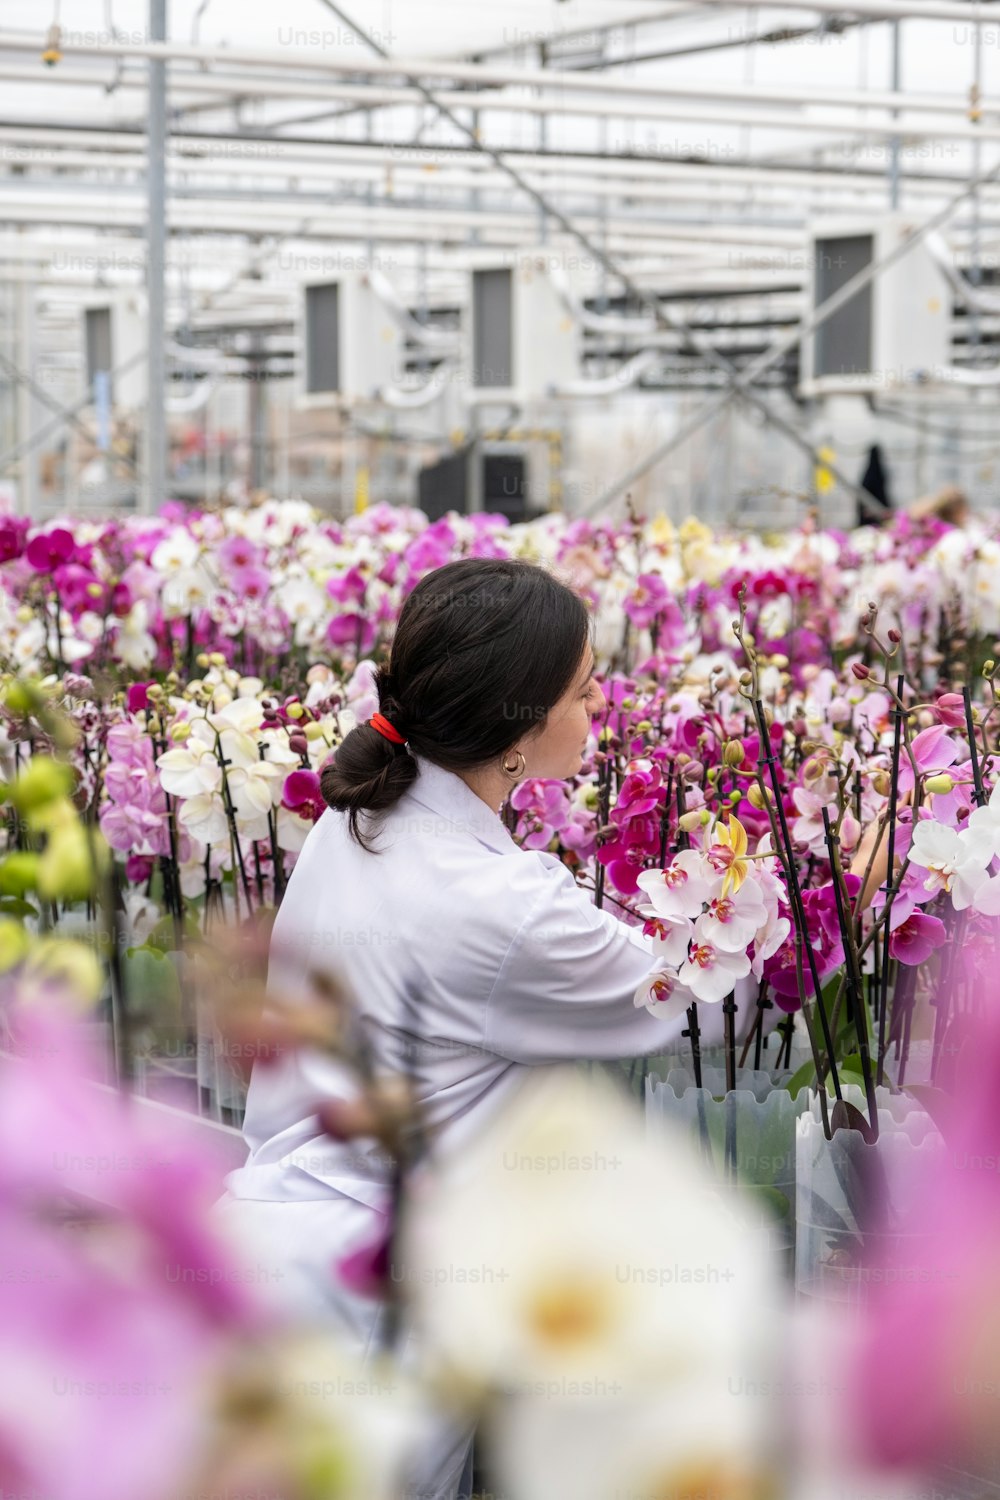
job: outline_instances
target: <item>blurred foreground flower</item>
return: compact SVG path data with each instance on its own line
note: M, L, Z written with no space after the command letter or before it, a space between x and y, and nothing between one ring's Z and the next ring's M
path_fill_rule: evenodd
M751 1496L772 1467L775 1433L750 1396L769 1369L778 1336L776 1275L762 1234L755 1232L735 1196L724 1195L680 1140L669 1149L647 1140L641 1115L608 1084L594 1085L568 1070L534 1077L487 1131L414 1186L391 1274L412 1299L433 1372L454 1396L487 1398L497 1487L524 1500L565 1493L579 1500L605 1500L613 1493Z

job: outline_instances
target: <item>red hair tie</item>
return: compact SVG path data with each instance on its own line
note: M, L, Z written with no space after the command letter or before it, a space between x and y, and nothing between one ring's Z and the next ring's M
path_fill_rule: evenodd
M402 745L406 743L404 736L380 713L373 714L368 722L376 731L395 744Z

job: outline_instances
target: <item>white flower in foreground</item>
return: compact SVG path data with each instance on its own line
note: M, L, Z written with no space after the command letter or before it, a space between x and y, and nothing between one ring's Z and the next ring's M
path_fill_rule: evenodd
M915 827L909 854L910 863L928 869L923 889L936 893L943 891L950 893L954 910L967 910L984 881L990 856L981 839L966 830L959 832L932 820L921 820Z
M680 1391L718 1365L718 1350L745 1336L749 1321L770 1316L771 1263L739 1207L699 1165L686 1140L648 1139L642 1112L605 1082L591 1082L569 1069L548 1069L534 1073L487 1128L427 1170L410 1195L392 1272L399 1290L411 1299L430 1366L452 1381L516 1391L527 1383L556 1381L567 1395L572 1381L615 1383L622 1398L647 1392L651 1380Z
M722 1348L715 1371L698 1382L667 1392L656 1386L631 1401L608 1387L576 1400L545 1399L541 1391L505 1402L486 1433L486 1452L497 1491L521 1500L548 1500L569 1495L575 1500L730 1500L752 1500L775 1493L776 1438L787 1415L788 1401L770 1393L783 1389L777 1365L766 1352L757 1360L738 1349ZM735 1344L744 1333L745 1323L734 1330Z
M648 904L637 909L645 915L693 918L701 914L703 906L717 894L721 883L703 854L693 849L679 852L664 870L644 870L637 878L637 885L648 897Z
M698 930L687 961L681 966L678 977L698 1001L712 1004L721 1002L734 988L737 979L746 977L750 973L751 963L745 952L731 953L717 947L700 936L700 922L695 926Z

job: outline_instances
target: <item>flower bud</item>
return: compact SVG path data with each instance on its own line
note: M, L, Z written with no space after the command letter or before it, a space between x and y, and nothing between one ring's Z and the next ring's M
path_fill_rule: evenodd
M996 662L991 658L984 662L982 671L982 675L986 678L991 677L996 669Z
M815 753L803 763L802 770L803 781L812 782L818 780L826 774L828 767L824 757Z
M740 739L733 739L726 742L723 748L722 757L723 763L730 768L737 768L745 762L745 749Z
M682 814L678 820L678 827L684 832L690 834L703 826L708 820L707 809L698 809Z
M44 852L41 856L37 868L38 893L51 900L81 901L90 895L94 889L99 871L106 868L108 861L106 845L100 835L93 833L89 836L82 823L75 821L66 823L51 832Z
M37 886L39 856L35 852L14 850L0 863L0 894L21 897Z
M300 720L304 715L304 709L301 703L297 702L290 703L286 710L287 716L293 720Z
M307 741L312 741L323 738L325 732L321 723L317 721L309 721L304 728L304 734Z
M9 798L21 812L31 812L69 794L73 789L75 778L73 771L68 765L45 756L35 756L20 773L9 789Z
M4 916L0 918L0 973L5 973L23 960L27 953L30 945L29 935L21 923L12 917Z
M898 644L901 640L901 635L899 631L894 628L890 628L887 633L889 641L893 644Z
M759 811L763 811L767 808L768 802L772 800L770 794L766 795L758 783L753 783L749 788L746 794L747 799L752 807Z
M865 665L861 663L853 663L851 669L853 676L859 681L867 681L871 676L870 669Z
M204 669L210 665L209 655L203 651L197 654L195 658L195 662L198 667Z
M924 785L926 791L933 794L947 794L954 790L956 783L947 771L930 776L925 780Z
M181 743L187 740L190 734L192 726L189 720L176 720L170 727L169 732L169 738L176 743Z
M871 785L874 791L879 795L887 798L890 794L892 783L890 775L885 770L879 770L874 773L871 778Z
M749 688L752 684L752 675L748 670L744 670L739 677L739 683L742 687Z
M305 734L300 730L296 730L289 735L289 747L294 753L302 755L308 753L308 741Z

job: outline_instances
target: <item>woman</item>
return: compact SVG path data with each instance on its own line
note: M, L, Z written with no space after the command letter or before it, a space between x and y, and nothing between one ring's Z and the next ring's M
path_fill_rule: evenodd
M594 719L606 705L596 681L586 606L574 592L541 568L518 560L468 559L447 564L423 578L403 604L387 666L377 676L380 712L348 733L321 781L328 808L313 828L298 858L273 929L268 985L275 997L311 970L327 968L348 984L378 1070L410 1075L434 1151L452 1151L517 1089L531 1067L574 1060L627 1058L664 1050L681 1028L633 1005L633 994L653 964L643 932L596 908L565 865L552 854L519 848L499 814L514 785L525 777L570 778L580 770ZM312 1320L323 1316L361 1353L378 1340L378 1308L338 1283L335 1262L377 1234L386 1208L390 1164L374 1140L336 1143L320 1130L316 1106L352 1092L346 1072L324 1055L302 1053L252 1074L244 1130L251 1154L245 1167L229 1175L229 1211L261 1271L277 1268L282 1301ZM469 1432L442 1434L427 1459L420 1495L452 1496L467 1454ZM708 1007L702 1025L706 1043L721 1036L721 1007Z

